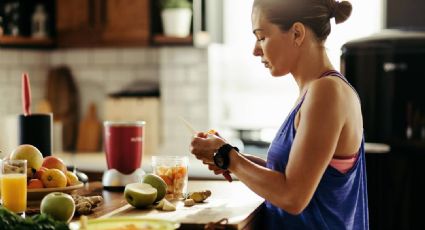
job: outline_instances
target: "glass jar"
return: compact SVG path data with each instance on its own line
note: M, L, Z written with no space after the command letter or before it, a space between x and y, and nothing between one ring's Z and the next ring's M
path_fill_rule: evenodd
M188 166L189 160L187 156L152 156L152 170L154 174L160 176L164 180L167 185L167 192L166 199L180 199L185 197L183 196L187 193L188 175Z

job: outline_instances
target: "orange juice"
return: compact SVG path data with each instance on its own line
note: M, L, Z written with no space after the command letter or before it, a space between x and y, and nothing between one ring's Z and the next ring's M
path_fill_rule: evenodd
M0 205L2 202L1 202L2 198L1 198L1 189L3 189L1 188L1 179L2 179L2 175L0 174ZM1 172L0 172L1 173Z
M1 185L2 200L3 206L9 210L16 213L20 213L25 212L26 208L27 198L27 194L26 175L22 174L3 174L1 177L1 182L0 187Z

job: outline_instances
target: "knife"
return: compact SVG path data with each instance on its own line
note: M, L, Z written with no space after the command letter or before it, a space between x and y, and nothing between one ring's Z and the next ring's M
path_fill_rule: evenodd
M189 122L182 117L179 117L180 119L190 132L195 136L196 136L198 132L197 132ZM233 179L232 178L229 171L227 170L225 170L222 174L227 181L232 182ZM216 134L215 130L214 133L215 134Z
M23 111L25 116L31 115L31 109L30 111L31 103L31 93L30 86L29 77L27 73L23 73L22 76L21 80L22 82L22 99Z

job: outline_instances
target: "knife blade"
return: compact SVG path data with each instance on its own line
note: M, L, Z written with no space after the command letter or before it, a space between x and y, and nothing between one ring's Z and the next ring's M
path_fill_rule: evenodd
M180 119L186 127L191 133L192 134L195 136L196 136L198 132L195 129L189 122L182 117L181 116L179 117ZM231 176L229 171L227 170L222 173L222 174L227 181L232 182L233 180Z

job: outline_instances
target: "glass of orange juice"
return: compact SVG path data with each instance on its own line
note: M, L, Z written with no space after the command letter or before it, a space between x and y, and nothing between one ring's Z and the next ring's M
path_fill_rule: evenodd
M182 199L187 192L188 176L188 156L152 156L152 162L153 173L159 176L166 182L167 186L167 193L166 198L173 199Z
M0 159L0 204L2 204L1 191L1 183L2 169L2 159ZM1 154L1 150L0 152Z
M2 203L4 207L13 212L18 213L25 213L26 208L27 204L27 160L3 160L1 168L2 173L1 176L1 185Z

